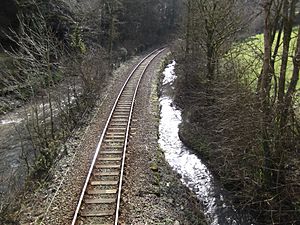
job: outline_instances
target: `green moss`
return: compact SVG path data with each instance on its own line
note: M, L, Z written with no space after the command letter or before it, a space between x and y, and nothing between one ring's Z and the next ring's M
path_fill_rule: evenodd
M150 165L150 169L154 172L158 172L158 166L156 162L151 162Z

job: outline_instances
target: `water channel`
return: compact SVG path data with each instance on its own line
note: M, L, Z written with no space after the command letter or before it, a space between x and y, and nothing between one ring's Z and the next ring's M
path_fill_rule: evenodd
M183 184L185 185L196 194L203 206L205 215L211 225L254 225L249 215L243 213L237 212L231 204L229 198L213 176L203 161L191 150L184 145L179 138L178 133L179 128L178 127L181 122L181 110L177 108L173 103L172 91L174 90L173 84L176 77L174 70L176 64L174 60L173 62L167 65L163 73L164 78L162 84L160 103L161 112L160 113L161 121L160 119L159 132L160 136L159 143L165 154L165 158L174 170L181 175Z

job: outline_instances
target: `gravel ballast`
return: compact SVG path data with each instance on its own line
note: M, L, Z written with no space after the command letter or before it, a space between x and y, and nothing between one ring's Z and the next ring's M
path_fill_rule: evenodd
M152 62L142 80L134 110L131 133L127 151L124 184L121 209L121 221L125 224L170 224L175 225L204 224L204 217L197 199L180 181L178 176L165 161L163 154L159 149L158 140L159 113L157 92L158 76L161 63L167 52L167 50ZM119 91L128 75L142 57L134 58L116 70L106 89L102 92L98 106L94 111L88 125L75 131L73 137L65 144L66 148L61 151L68 155L62 155L61 159L51 171L52 178L49 183L44 184L34 191L26 194L19 214L20 224L40 224L55 225L70 224L76 204L92 158L106 121Z
M144 56L139 56L132 59L123 64L114 72L112 77L108 80L108 84L105 89L101 91L100 97L98 103L93 112L87 120L91 120L85 126L78 129L62 148L62 152L67 152L67 155L62 155L61 159L57 163L50 171L51 180L47 183L42 183L39 188L34 190L33 192L29 191L26 193L22 202L22 206L18 216L20 224L44 224L49 225L70 224L79 195L92 158L106 122L114 102L128 75L136 65Z
M143 78L138 93L138 98L136 102L133 117L131 135L127 152L124 186L123 190L121 212L121 220L126 224L137 224L141 225L148 224L196 225L205 224L204 217L197 199L181 182L179 177L171 168L164 158L164 154L160 151L158 143L159 110L158 93L157 86L162 62L166 55L167 51L156 59L151 64Z

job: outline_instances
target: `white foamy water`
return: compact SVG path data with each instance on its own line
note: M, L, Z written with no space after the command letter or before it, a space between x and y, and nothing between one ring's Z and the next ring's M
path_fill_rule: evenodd
M168 84L172 84L176 77L174 70L176 63L174 59L172 62L173 63L168 64L163 73L164 74L163 85Z
M216 185L215 180L208 168L197 155L183 144L178 135L179 127L178 127L182 120L181 111L174 106L173 99L169 96L163 94L160 100L161 111L160 114L161 118L159 128L159 135L160 133L159 143L161 148L164 152L166 159L173 169L181 175L183 184L185 185L196 194L198 198L204 207L204 212L208 219L211 225L242 225L251 224L245 219L233 219L238 217L236 212L233 207L226 204L220 188ZM163 73L164 77L163 84L163 89L171 88L173 89L172 85L176 77L174 70L176 63L174 60L172 63L167 66Z
M1 125L13 124L13 123L17 124L21 122L23 119L19 119L21 118L17 119L10 119L12 120L5 119L1 120Z

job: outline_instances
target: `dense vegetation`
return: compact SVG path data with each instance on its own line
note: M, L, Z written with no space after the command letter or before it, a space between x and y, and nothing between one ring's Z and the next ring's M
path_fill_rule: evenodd
M177 29L178 25L176 18L179 1L175 0L151 0L147 1L133 0L8 0L0 2L0 115L23 106L22 114L23 128L16 128L16 136L20 137L22 152L22 159L27 166L29 177L38 179L46 177L49 170L59 155L68 153L59 151L61 144L70 136L73 129L81 125L84 119L95 106L97 98L105 86L107 81L112 75L112 70L118 66L122 61L162 43L170 38L169 31ZM8 208L13 201L7 195L1 195L0 204L0 222L7 223L10 218L8 214L2 216L1 212Z
M32 148L29 152L22 152L22 156L28 167L28 173L35 178L45 177L59 153L58 146L69 137L73 129L82 123L81 118L90 112L113 70L121 62L136 54L171 40L175 40L176 34L180 35L171 47L177 62L176 102L183 108L183 122L180 129L180 138L200 153L207 161L228 191L232 192L233 200L239 208L249 210L260 224L295 224L300 222L300 173L299 150L300 146L299 73L300 49L299 27L298 0L110 0L7 0L0 3L0 115L26 104L24 119ZM5 202L1 200L0 211L7 208ZM7 221L11 218L1 216Z
M0 40L2 48L1 59L1 82L0 89L1 97L0 112L4 113L25 102L30 102L34 105L32 111L35 122L32 122L32 137L36 136L40 139L35 147L42 149L47 148L49 144L48 135L53 139L73 129L77 122L79 117L94 105L95 96L113 69L117 64L131 56L163 42L169 37L169 31L175 29L177 25L176 16L177 1L162 1L158 0L146 1L131 0L97 1L93 0L85 1L59 0L21 0L17 1L11 0L2 4L1 36ZM56 124L54 116L56 108L61 109L59 113L64 120L57 123L64 127L62 134L55 134ZM47 121L50 116L49 127L41 125ZM58 93L57 88L64 91Z
M183 108L184 120L181 126L180 133L181 139L198 151L201 156L206 158L210 166L218 176L226 188L232 193L234 202L241 209L248 209L256 219L258 224L296 224L300 222L299 152L300 143L299 110L299 93L297 87L299 76L300 44L299 28L296 24L297 0L266 0L259 3L239 0L222 1L212 0L188 0L186 6L185 23L186 31L181 42L174 44L173 49L178 64L177 69L177 103ZM262 31L261 38L251 43L247 37L256 31ZM246 31L245 27L251 28Z

